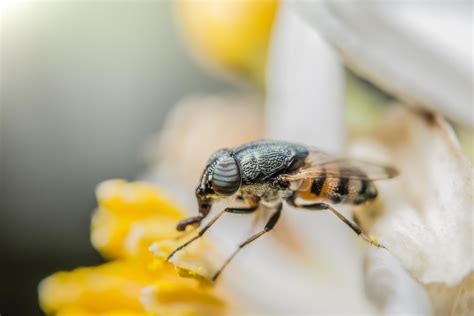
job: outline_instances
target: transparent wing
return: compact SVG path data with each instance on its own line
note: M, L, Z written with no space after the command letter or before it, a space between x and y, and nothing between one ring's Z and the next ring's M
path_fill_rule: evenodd
M312 150L307 158L306 157L305 165L299 169L295 173L282 175L283 180L290 181L297 181L297 180L314 178L322 176L333 178L360 179L373 181L392 178L398 175L398 171L392 167L369 162L346 158L338 158L316 150Z

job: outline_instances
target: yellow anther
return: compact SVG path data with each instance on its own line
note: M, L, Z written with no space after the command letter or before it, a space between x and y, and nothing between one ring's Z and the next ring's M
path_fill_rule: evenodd
M148 269L152 271L156 271L162 268L163 268L163 264L164 264L163 260L158 259L154 259L153 261L148 264Z
M371 243L377 246L378 246L380 245L376 236L372 235L371 234L370 239Z

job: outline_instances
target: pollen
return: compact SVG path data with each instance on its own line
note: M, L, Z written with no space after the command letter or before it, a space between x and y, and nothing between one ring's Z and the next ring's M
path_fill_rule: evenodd
M158 259L154 259L147 265L148 269L152 271L156 271L163 268L164 263L163 261Z
M175 231L176 223L185 216L174 203L158 187L142 182L127 182L123 180L109 180L99 185L96 191L98 206L92 218L91 233L92 244L103 256L111 261L98 266L82 267L66 272L58 272L44 279L38 287L41 309L48 315L117 315L149 316L157 313L179 315L202 315L221 314L225 307L224 301L213 293L205 276L207 272L206 263L198 260L201 254L209 248L202 243L196 243L193 247L176 258L178 262L170 263L165 260L170 251L181 241L182 233Z
M371 243L375 245L375 246L379 246L380 245L376 236L375 235L371 235L370 238Z

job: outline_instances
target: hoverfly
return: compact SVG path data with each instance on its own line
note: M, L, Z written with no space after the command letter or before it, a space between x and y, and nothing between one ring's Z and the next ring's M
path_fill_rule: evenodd
M225 262L212 278L214 282L234 256L244 247L274 228L281 214L283 200L293 207L310 210L327 210L332 212L358 235L377 247L383 247L363 233L357 224L350 221L334 208L332 204L343 203L357 205L373 200L377 197L377 189L372 181L392 178L398 174L395 168L350 159L336 158L317 150L302 145L279 141L261 140L245 144L233 149L224 148L215 152L208 161L196 191L199 215L188 218L178 223L177 230L184 231L188 225L198 226L209 213L214 201L231 197L235 197L244 202L246 206L226 208L219 213L191 239L175 249L167 258L168 261L174 254L202 236L224 213L248 214L257 211L261 205L274 210L264 228L241 243L235 251Z

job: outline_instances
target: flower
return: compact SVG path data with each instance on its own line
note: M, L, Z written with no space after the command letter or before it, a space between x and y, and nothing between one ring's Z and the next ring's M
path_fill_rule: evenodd
M474 126L474 118L472 114L472 92L473 78L472 74L471 31L473 24L471 16L465 14L471 7L471 2L427 1L395 1L390 3L366 1L320 0L292 1L289 5L292 12L301 18L303 23L308 23L314 31L322 35L338 52L346 66L390 94L394 95L406 105L422 106L433 111L441 112L450 119L465 125ZM446 51L446 47L453 48Z
M397 180L377 183L381 197L374 205L340 210L349 217L352 213L365 231L375 233L387 249L376 248L369 245L329 214L322 212L302 212L285 205L280 221L274 230L239 254L221 277L215 288L202 288L204 282L237 246L257 229L252 223L262 226L265 210L257 212L254 218L226 214L206 234L174 257L173 264L163 262L164 258L193 231L178 236L171 225L182 217L172 206L153 207L157 205L167 205L156 190L135 192L134 184L113 181L98 189L100 206L93 219L93 243L105 256L118 260L100 267L80 269L65 274L59 273L43 281L40 287L42 307L49 313L84 311L98 313L103 300L106 312L156 313L187 312L249 314L315 314L344 313L377 314L467 315L472 309L473 286L472 228L472 168L459 147L453 131L441 115L417 108L407 108L403 102L379 113L380 126L367 127L365 137L351 142L351 155L386 162L397 167L401 175ZM342 153L347 140L344 131L344 70L333 48L283 2L272 47L266 112L267 136L300 142ZM176 111L157 145L158 162L154 162L145 178L159 183L191 213L196 210L193 192L198 172L211 148L234 145L240 128L257 137L260 130L250 128L251 115L234 115L248 110L243 104L225 96L189 100ZM214 204L214 213L230 204Z
M375 233L382 239L392 255L408 273L404 278L411 277L421 285L413 284L422 299L416 301L425 310L432 309L436 315L445 315L451 313L458 315L467 314L470 309L468 303L474 294L471 284L474 276L474 263L472 251L472 240L473 230L472 215L473 197L472 193L473 173L470 163L462 151L452 129L441 115L421 111L413 113L398 106L391 111L376 130L374 139L354 144L354 151L396 164L402 173L396 181L380 186L380 192L384 197L384 205L379 207L379 212L370 218L362 216L358 219L361 224ZM403 273L400 268L386 262L397 261L370 250L366 259L366 285L374 292L378 292L376 300L380 302L380 294L388 292L402 294L403 283L394 281ZM402 306L408 302L414 302L413 297L389 296L383 299L384 308L391 310L396 302ZM386 288L383 292L380 287Z
M151 239L152 241L176 237L174 226L177 220L183 216L181 211L168 199L162 191L146 183L138 182L132 184L121 180L110 180L99 185L96 192L99 205L92 218L91 231L91 240L94 247L108 259L120 259L138 256L146 256L147 252L146 241Z
M401 3L388 6L364 3L368 10L360 10L358 3L348 6L341 1L308 1L282 4L270 55L268 101L269 133L309 144L342 152L345 139L340 127L342 119L338 98L343 80L338 67L342 62L378 87L398 96L403 102L387 113L377 110L380 123L374 128L363 122L366 136L351 148L359 156L371 160L385 161L400 169L401 175L397 180L379 183L382 200L371 207L356 209L356 217L365 229L376 234L389 250L369 249L367 253L348 253L344 246L348 240L338 237L338 249L346 253L342 261L352 264L338 264L330 250L323 247L334 240L325 239L325 235L335 235L334 227L317 226L309 221L293 221L294 231L305 234L310 254L316 248L329 250L324 259L336 270L348 277L359 271L359 260L363 260L363 287L370 301L363 303L373 305L378 313L391 314L406 313L448 315L467 315L472 308L473 287L472 222L472 167L459 145L453 130L443 117L432 110L441 111L456 122L472 124L471 93L472 72L468 74L472 60L469 56L461 53L470 44L466 32L458 32L455 38L442 35L449 34L449 27L457 27L469 19L461 13L463 8L447 5L443 7L414 5L416 10L406 10L411 4ZM450 53L459 58L459 67L452 67L453 58L447 58L442 52L446 46L440 42L449 38L459 43ZM355 282L339 293L352 292L351 297L356 296L360 285ZM420 25L420 19L425 27L415 32L406 22ZM394 47L378 39L391 37ZM425 41L436 43L426 51ZM334 46L335 52L327 48L328 42ZM350 123L360 118L351 116ZM421 17L413 12L424 12ZM439 25L449 26L440 30Z
M123 180L108 180L98 186L96 193L99 206L92 219L91 235L92 243L99 252L111 261L95 267L83 267L67 272L58 272L43 280L39 287L39 298L42 309L47 315L154 315L158 314L189 315L213 314L222 312L225 308L225 303L208 287L204 287L197 279L180 277L172 264L155 260L148 249L151 243L161 240L171 240L178 235L174 228L177 220L183 216L180 210L167 198L161 190L152 185L141 182L127 182Z
M273 231L239 254L221 277L218 285L232 290L233 296L225 296L229 300L237 300L241 313L302 313L347 312L348 306L359 313L406 313L443 315L453 310L465 315L469 309L469 299L474 292L469 282L472 278L472 264L469 237L472 233L472 222L468 220L472 204L472 194L469 189L472 177L470 164L460 149L452 130L440 115L410 110L398 103L381 112L378 123L369 132L370 137L364 136L351 142L351 155L397 166L401 174L398 179L377 183L381 198L371 206L354 208L355 217L365 230L375 234L388 250L370 247L329 214L296 211L285 205L282 218ZM250 217L229 214L225 216L208 231L205 237L220 254L193 251L182 253L175 263L207 278L245 237L250 235L249 227ZM191 192L195 182L188 178L158 178L162 185L181 188L182 192ZM199 111L208 120L213 112L198 105L200 101L186 111ZM162 251L159 241L151 248L158 257L166 255L174 246ZM183 197L182 201L191 211L194 207L194 200ZM184 143L192 143L199 135L187 134ZM186 167L178 164L167 168L169 173ZM160 151L178 153L167 149L168 142L161 142ZM168 130L167 137L176 134L177 130ZM214 212L230 204L216 205ZM179 155L174 157L176 162L182 161ZM277 301L274 297L286 297ZM345 305L337 304L344 299Z
M472 294L472 263L468 237L472 232L472 224L465 220L472 204L472 193L465 189L473 178L469 163L460 150L452 132L441 116L412 111L398 105L382 115L381 127L374 128L375 137L363 138L353 142L352 155L390 162L399 168L401 175L398 180L379 184L381 200L372 208L355 209L356 218L364 229L375 233L388 250L370 247L330 216L308 212L298 212L286 206L281 220L272 233L268 234L239 255L226 270L215 287L206 287L204 283L240 241L250 234L248 217L235 215L224 216L205 236L177 254L171 265L162 259L195 232L189 231L180 236L174 231L175 223L183 217L180 210L157 187L141 182L129 183L120 179L103 182L97 189L98 208L93 217L92 238L95 247L113 261L97 267L80 268L70 272L59 272L44 280L40 286L40 303L47 314L68 315L142 315L199 313L203 314L242 313L323 313L345 312L348 305L354 311L370 314L385 313L448 314L467 315ZM180 188L185 192L195 184L192 178L172 177L159 180L169 181L170 187ZM182 168L176 156L177 165L168 165L168 173ZM171 142L160 142L164 153L178 153L165 147ZM185 196L182 201L191 211L194 207ZM429 177L440 177L448 182L434 181ZM445 222L456 229L443 229ZM188 134L188 143L197 134ZM435 195L422 192L444 192ZM221 209L226 204L219 204L215 209ZM171 131L163 135L173 136Z
M176 3L178 21L194 51L198 53L197 57L207 65L211 64L224 69L249 79L262 88L265 80L265 69L267 54L267 48L274 18L278 5L278 1L274 0L246 1L198 0L181 0Z

